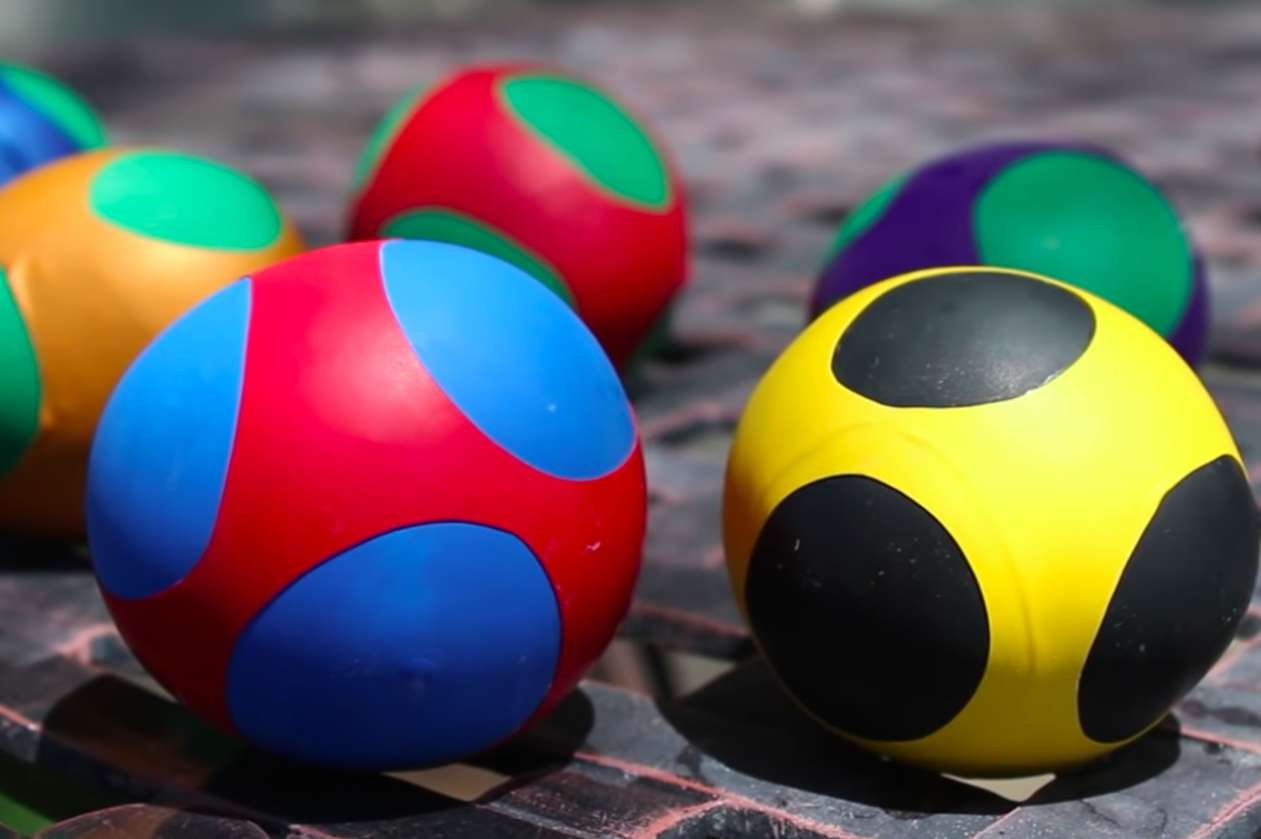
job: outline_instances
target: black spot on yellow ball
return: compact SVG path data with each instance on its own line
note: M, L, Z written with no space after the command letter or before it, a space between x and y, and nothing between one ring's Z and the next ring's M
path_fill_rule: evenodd
M1044 385L1071 365L1087 349L1096 328L1093 312L1081 297L1058 286L1021 275L997 270L932 276L893 288L873 301L847 328L835 348L832 367L836 379L851 390L878 402L895 407L958 407L1012 399Z
M894 488L862 475L828 477L799 488L777 506L763 527L754 548L745 584L751 624L775 670L791 691L818 717L846 733L877 740L906 740L926 736L950 721L968 702L984 673L989 647L988 621L982 595L967 559L954 539L928 511Z
M1223 456L1191 472L1165 495L1128 561L1083 668L1078 694L1079 716L1084 733L1100 743L1128 739L1159 719L1174 702L1194 686L1228 646L1249 603L1258 569L1258 531L1253 497L1242 469L1233 458Z

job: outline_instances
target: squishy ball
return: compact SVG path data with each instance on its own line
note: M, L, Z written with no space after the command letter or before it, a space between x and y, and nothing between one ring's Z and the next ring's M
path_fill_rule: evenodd
M509 736L565 693L606 646L629 601L638 566L647 510L643 462L633 414L610 361L572 311L522 271L494 257L448 243L392 241L333 246L275 265L219 292L178 320L139 356L109 401L92 450L88 494L89 542L101 588L122 635L152 674L187 706L268 751L329 766L382 770L463 758Z
M140 349L188 306L252 270L300 251L299 237L261 186L237 172L204 159L155 150L110 149L79 154L36 169L0 190L0 528L47 535L80 536L83 530L83 481L92 432L111 389Z
M977 146L930 163L890 180L856 209L842 224L810 301L812 317L855 290L901 273L945 265L980 264L1026 270L1061 279L1104 298L1130 312L1167 339L1189 363L1196 364L1205 352L1209 312L1203 264L1173 208L1150 181L1105 150L1084 145L1027 142Z
M103 146L105 142L104 131L92 109L76 94L58 81L40 72L22 66L0 63L0 185L37 166L74 153Z
M1252 496L1229 430L1194 372L1153 331L1114 305L1066 284L1007 269L956 267L910 273L860 290L829 309L793 342L759 383L741 419L728 466L724 508L725 547L734 589L760 647L789 692L822 724L876 751L939 770L977 775L1043 772L1081 764L1142 734L1199 680L1228 645L1247 607L1257 571L1257 534Z
M350 239L400 237L451 242L479 249L517 265L572 305L619 366L640 349L663 318L686 273L686 220L682 187L657 143L626 109L590 83L550 68L523 66L473 67L407 96L384 118L361 157L355 179L349 225Z

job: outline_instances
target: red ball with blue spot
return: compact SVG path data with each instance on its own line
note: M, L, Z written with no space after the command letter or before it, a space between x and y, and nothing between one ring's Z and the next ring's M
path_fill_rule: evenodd
M326 765L374 770L433 764L466 757L511 735L565 694L607 644L628 605L639 564L646 508L643 461L634 416L614 370L595 340L564 302L512 264L445 242L359 242L317 250L240 280L185 314L141 354L113 394L94 440L88 486L89 541L101 590L124 638L151 673L187 706L266 750Z

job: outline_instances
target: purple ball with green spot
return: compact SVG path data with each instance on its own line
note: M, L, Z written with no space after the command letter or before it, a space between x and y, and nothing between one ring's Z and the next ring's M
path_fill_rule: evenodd
M1057 142L1011 142L976 146L926 164L890 180L859 205L842 223L810 301L811 318L860 288L903 273L940 266L985 265L1026 270L1074 284L1124 308L1162 335L1193 365L1204 357L1208 332L1208 292L1203 263L1176 211L1156 186L1109 151L1091 145Z
M0 63L0 186L34 168L67 155L105 145L105 134L99 120L88 104L69 88L46 74L18 65Z

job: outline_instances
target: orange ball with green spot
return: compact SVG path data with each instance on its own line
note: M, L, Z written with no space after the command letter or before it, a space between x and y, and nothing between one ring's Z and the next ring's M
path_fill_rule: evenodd
M596 87L564 72L535 65L472 67L406 97L387 114L363 154L356 173L349 225L351 239L398 237L446 241L485 251L517 265L551 288L575 308L617 364L627 361L655 330L686 277L687 243L684 197L680 181L658 143L625 108Z
M262 186L235 170L201 158L158 150L113 148L70 156L33 171L0 189L0 528L10 531L70 537L82 533L85 465L92 434L109 392L136 354L165 326L195 302L240 277L303 249L297 233Z

